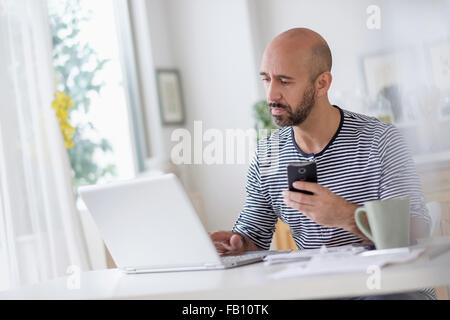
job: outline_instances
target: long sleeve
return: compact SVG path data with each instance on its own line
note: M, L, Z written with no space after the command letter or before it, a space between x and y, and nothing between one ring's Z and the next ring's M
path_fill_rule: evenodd
M378 148L381 166L381 176L379 194L379 199L386 199L400 197L408 197L410 200L410 207L411 217L420 218L429 225L430 219L423 194L420 180L410 151L403 137L397 128L390 124L385 131L381 134L379 141Z
M233 228L233 231L241 233L247 236L259 247L265 249L269 249L273 234L275 230L275 225L278 218L274 211L270 202L268 190L264 190L261 186L261 180L258 153L258 148L250 164L247 176L246 193L247 193L246 202L242 211Z

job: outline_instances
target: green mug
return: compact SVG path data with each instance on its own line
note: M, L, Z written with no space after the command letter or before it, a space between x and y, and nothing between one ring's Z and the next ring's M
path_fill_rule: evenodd
M386 249L391 248L406 247L410 245L410 221L409 198L393 198L395 199L378 200L367 202L355 211L354 215L356 223L361 232L375 244L376 249ZM367 216L368 226L363 218L364 214Z

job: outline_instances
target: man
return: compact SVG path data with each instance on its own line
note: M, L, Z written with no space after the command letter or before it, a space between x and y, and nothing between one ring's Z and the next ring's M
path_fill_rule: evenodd
M273 119L281 128L269 137L260 141L248 172L246 204L232 231L220 231L212 233L211 237L219 253L224 255L269 249L276 222L279 217L289 225L298 249L318 248L322 245L335 246L357 243L370 242L359 230L354 219L354 210L367 201L405 196L410 198L411 208L411 239L428 236L429 220L418 176L410 153L398 130L392 125L367 116L347 111L330 104L327 94L332 81L331 69L332 63L331 52L325 40L314 31L303 28L295 28L282 33L270 42L263 55L260 74L264 83L267 100ZM294 188L310 191L313 195L288 191L286 167L290 162L316 161L318 183L296 182Z

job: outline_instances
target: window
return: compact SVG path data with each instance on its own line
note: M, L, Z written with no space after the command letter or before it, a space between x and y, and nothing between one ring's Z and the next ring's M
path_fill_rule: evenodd
M144 170L144 159L147 155L142 114L136 78L136 66L133 51L132 33L126 0L105 1L68 0L66 1L48 0L49 13L53 38L54 60L58 91L64 92L72 98L73 106L70 110L69 123L76 129L72 138L74 145L68 151L73 172L74 186L107 182L112 180L132 178L136 173Z

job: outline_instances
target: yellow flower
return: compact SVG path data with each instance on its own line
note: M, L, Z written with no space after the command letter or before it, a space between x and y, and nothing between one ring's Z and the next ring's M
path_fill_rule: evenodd
M71 148L75 145L72 140L72 137L75 131L75 128L71 126L68 121L69 117L69 109L73 107L74 104L70 96L64 92L58 91L54 95L54 99L52 103L52 108L56 111L56 115L59 120L59 122L63 136L66 149L67 148Z

